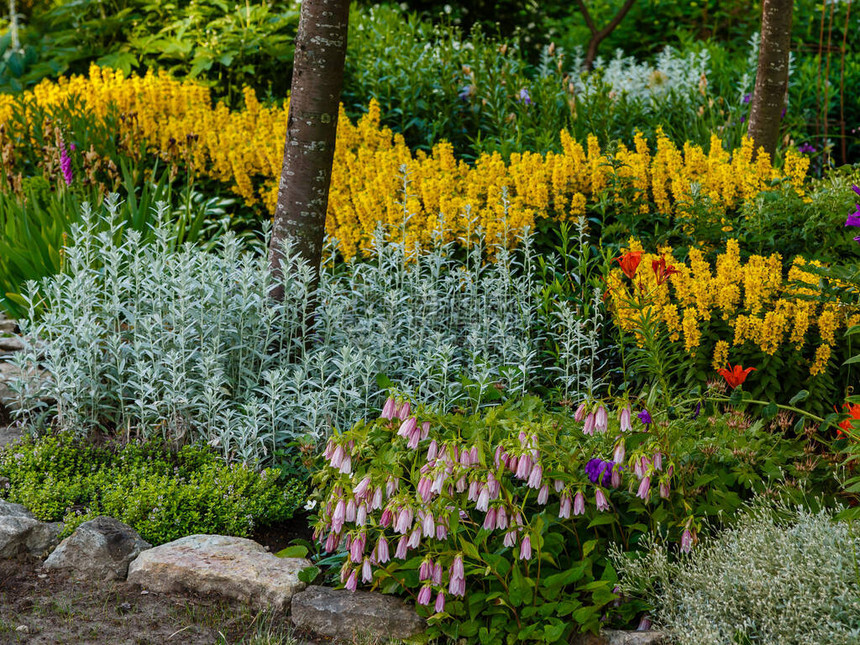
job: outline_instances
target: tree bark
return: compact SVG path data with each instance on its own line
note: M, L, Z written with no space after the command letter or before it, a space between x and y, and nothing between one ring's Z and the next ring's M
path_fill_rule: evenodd
M753 139L755 151L762 149L773 158L778 143L780 127L786 103L788 83L792 17L794 0L762 0L762 23L760 48L755 86L751 105L748 129L748 136Z
M621 22L635 3L636 0L625 0L625 2L618 12L606 26L601 29L597 28L583 0L577 0L577 4L591 34L587 47L583 68L590 71L597 56L598 47L605 38L608 37Z
M318 277L324 241L326 216L346 51L350 0L303 0L295 45L295 53L284 155L269 251L269 262L278 283L281 275L280 264L284 240L288 238L294 242L296 252L310 264ZM278 286L271 297L283 300L283 286Z

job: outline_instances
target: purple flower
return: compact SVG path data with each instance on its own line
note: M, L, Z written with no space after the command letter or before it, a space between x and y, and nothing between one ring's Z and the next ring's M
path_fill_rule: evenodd
M71 186L73 181L72 162L66 150L65 144L61 142L60 145L60 165L63 176L67 186Z
M526 88L522 88L519 93L519 97L521 102L526 105L530 105L533 103L528 91Z
M798 152L802 154L812 154L816 152L816 148L808 143L804 143L798 147Z
M458 98L463 101L468 101L473 91L473 85L465 85L458 94Z
M697 404L692 417L693 420L697 419L701 411L701 403L700 400Z
M750 93L745 93L742 100L744 104L749 104L752 98L752 94Z
M860 227L860 203L855 203L856 208L855 212L849 214L844 226L847 227ZM860 196L860 188L856 185L852 185L852 190ZM857 237L855 240L860 241Z
M644 409L637 414L637 416L641 422L646 425L652 423L652 418L650 414L647 409Z
M601 483L604 486L609 486L611 482L613 468L616 462L610 461L604 461L598 458L594 458L588 461L585 467L586 474L591 482L595 484Z

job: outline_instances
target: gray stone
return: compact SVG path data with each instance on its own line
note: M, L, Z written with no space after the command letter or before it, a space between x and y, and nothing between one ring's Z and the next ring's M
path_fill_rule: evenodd
M111 517L100 516L80 525L73 534L61 542L44 563L44 568L70 570L75 577L101 581L126 579L129 565L143 551L152 547L133 528Z
M0 312L0 335L8 334L12 334L16 333L17 329L17 324L15 320L7 317L4 313Z
M601 631L599 635L589 634L581 634L574 638L571 645L662 645L669 641L661 631L634 631L606 629Z
M369 637L375 639L408 639L416 636L426 629L425 621L415 612L414 608L396 597L365 591L353 592L318 586L311 586L292 597L291 620L299 628L320 636L351 642L357 637Z
M0 559L10 559L26 554L41 558L48 554L58 544L58 537L63 528L63 523L48 523L39 521L25 508L17 504L13 504L0 500Z
M31 519L35 519L35 516L26 508L22 505L5 501L5 500L0 499L0 517L6 516L17 517L25 517Z
M10 353L23 350L25 347L24 343L20 337L14 336L0 336L0 353Z
M167 593L189 591L202 594L212 593L247 603L259 609L272 608L279 611L288 611L293 595L306 586L298 578L298 573L311 564L303 558L279 558L254 541L242 538L213 535L192 535L142 552L129 566L128 582L152 591Z
M16 442L24 437L26 433L24 429L18 426L12 426L6 427L0 426L0 448L12 443ZM3 481L0 481L0 490L2 490Z

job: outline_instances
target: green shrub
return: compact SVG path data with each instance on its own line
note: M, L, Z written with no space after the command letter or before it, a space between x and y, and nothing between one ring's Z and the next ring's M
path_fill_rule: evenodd
M362 423L331 438L315 480L320 508L315 533L347 588L355 588L360 580L384 591L417 597L420 612L429 618L430 634L478 642L565 642L578 631L597 630L607 613L610 620L628 624L645 605L634 602L614 607L616 574L606 555L610 543L624 551L633 549L653 530L691 549L705 518L731 517L756 491L782 491L800 504L810 490L833 499L832 468L825 461L806 462L807 450L815 447L804 435L794 439L775 424L772 429L738 414L678 418L679 409L636 419L635 410L631 429L622 430L631 411L627 401L593 402L572 418L548 413L535 398L503 405L483 417L437 416L396 405L392 398L380 419ZM611 406L612 412L601 433L599 418Z
M190 445L173 452L160 442L97 446L65 433L37 439L32 438L0 450L0 475L10 480L9 489L0 492L10 500L24 505L43 521L62 521L66 523L64 534L70 534L80 523L99 515L110 515L132 526L150 543L160 544L194 533L216 533L247 537L257 528L288 520L304 500L305 486L300 480L280 478L278 469L267 469L259 472L242 464L225 464L208 446Z
M830 509L815 513L779 505L755 504L742 514L737 524L705 542L689 555L677 560L664 544L652 541L643 557L630 559L613 550L612 559L619 571L624 592L646 600L653 605L656 622L670 632L671 642L681 645L722 645L726 643L773 645L803 645L809 643L848 645L860 642L860 575L857 568L857 552L860 547L860 529L856 522L836 522Z

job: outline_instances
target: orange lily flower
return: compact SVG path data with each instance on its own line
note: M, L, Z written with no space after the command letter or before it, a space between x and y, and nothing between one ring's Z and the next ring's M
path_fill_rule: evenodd
M729 364L727 369L723 368L716 371L724 378L729 386L734 389L741 385L751 371L756 371L755 367L749 367L745 369L740 365L735 365L734 367Z

